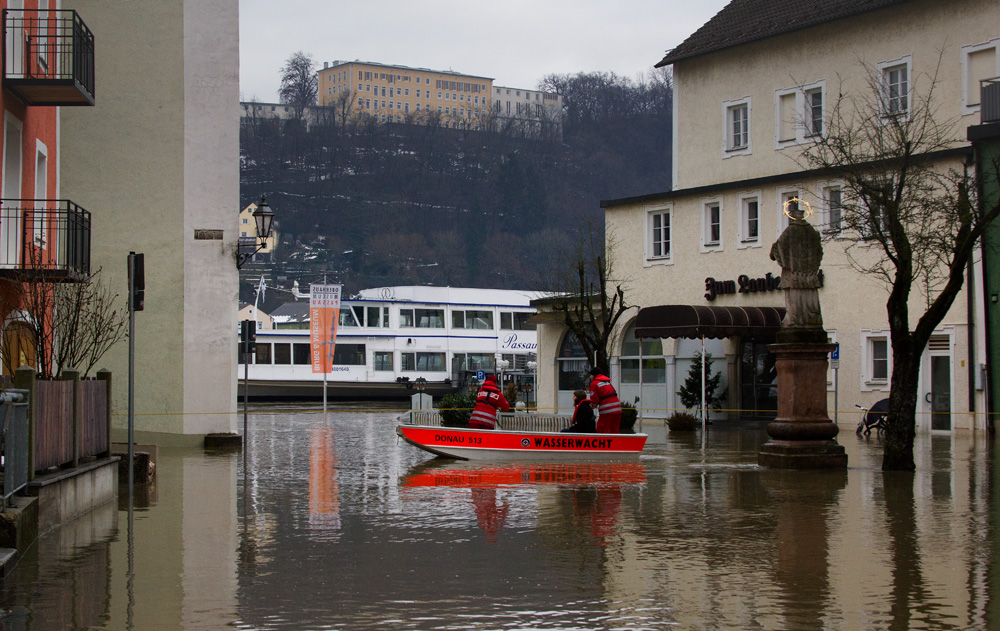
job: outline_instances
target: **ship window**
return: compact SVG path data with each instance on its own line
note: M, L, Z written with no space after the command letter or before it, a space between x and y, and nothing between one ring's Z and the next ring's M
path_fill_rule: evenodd
M493 330L493 314L491 311L471 310L465 311L457 310L452 312L453 319L452 328L467 329Z
M373 355L373 369L376 371L393 371L393 353L390 351L376 351Z
M481 370L492 371L494 368L494 354L477 354L471 353L467 355L467 369L472 371Z
M415 325L418 328L444 328L444 311L441 309L414 309Z
M414 316L413 309L400 309L400 327L414 327Z
M357 327L358 324L351 310L352 309L341 309L339 319L339 326L344 326Z
M533 315L532 313L516 312L500 312L500 328L503 330L536 330L536 325L528 321Z
M295 343L293 346L293 364L300 365L311 365L310 354L310 345L306 343Z
M401 353L402 365L402 371L413 371L442 372L446 371L445 362L445 353L421 352L416 353Z
M274 364L284 365L291 364L291 347L290 343L274 343Z
M365 366L365 344L345 344L337 343L334 348L334 355L332 363L335 365L354 365Z
M255 364L271 364L271 343L256 343L256 355Z

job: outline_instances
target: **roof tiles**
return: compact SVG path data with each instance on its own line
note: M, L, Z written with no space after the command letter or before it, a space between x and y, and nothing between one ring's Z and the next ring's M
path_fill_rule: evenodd
M732 0L721 11L678 46L668 53L655 67L660 67L706 54L872 11L903 3L911 0Z

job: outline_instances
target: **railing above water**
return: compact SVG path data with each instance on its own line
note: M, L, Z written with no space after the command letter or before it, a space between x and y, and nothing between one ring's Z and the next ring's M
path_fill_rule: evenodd
M499 418L499 425L501 429L516 431L549 432L557 432L571 425L571 417L567 415L528 413L500 413ZM399 417L401 421L411 424L429 426L442 426L443 422L439 412L435 410L413 410Z

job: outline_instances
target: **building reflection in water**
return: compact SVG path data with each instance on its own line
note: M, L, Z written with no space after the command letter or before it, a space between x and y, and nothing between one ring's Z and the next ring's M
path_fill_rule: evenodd
M159 457L157 494L147 507L134 512L134 582L129 590L124 514L111 504L42 538L5 580L0 595L0 629L210 629L558 628L827 629L866 631L921 628L992 629L998 622L1000 479L992 443L968 436L917 436L915 474L882 474L878 439L843 438L852 466L846 473L766 471L754 465L761 438L748 431L713 429L703 443L653 435L641 462L624 465L490 465L432 460L392 436L386 415L350 413L329 415L256 415L244 454L214 455L190 448L162 449Z

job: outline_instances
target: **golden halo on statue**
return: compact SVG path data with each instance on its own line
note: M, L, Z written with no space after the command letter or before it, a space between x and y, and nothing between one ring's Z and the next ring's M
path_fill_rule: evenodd
M812 215L813 213L811 206L807 201L794 197L787 200L783 203L783 214L791 219L795 219L790 215L789 206L794 201L798 207L803 210L804 214L802 220Z

